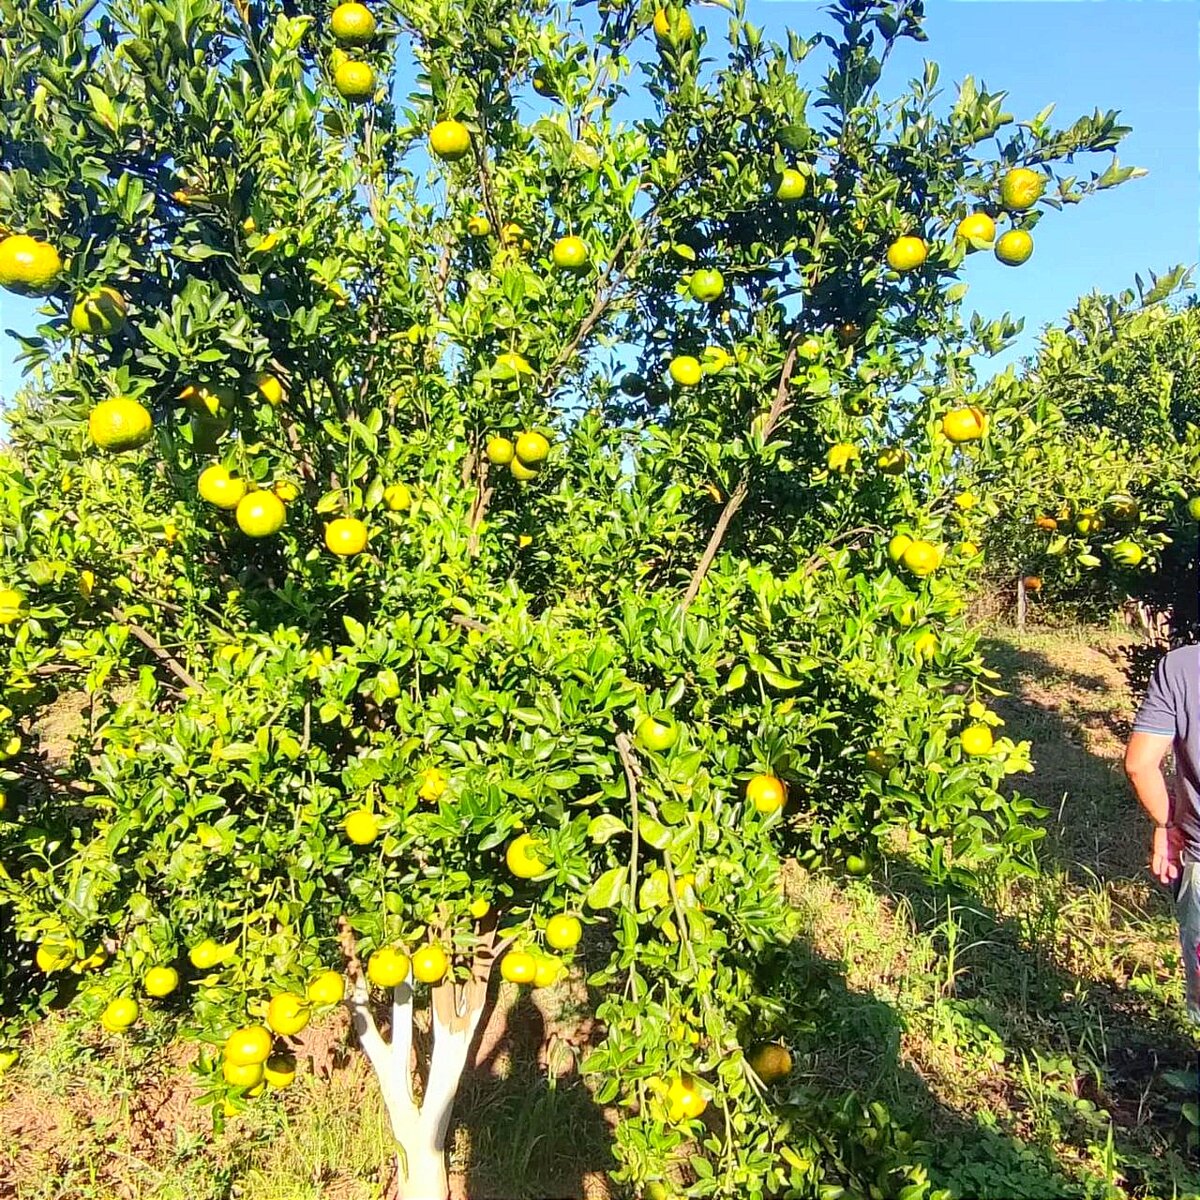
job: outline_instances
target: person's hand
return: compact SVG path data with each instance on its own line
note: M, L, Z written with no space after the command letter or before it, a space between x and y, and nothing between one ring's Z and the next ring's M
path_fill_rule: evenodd
M1164 829L1156 827L1153 834L1150 868L1153 875L1161 884L1168 885L1174 882L1179 875L1182 838L1179 829Z

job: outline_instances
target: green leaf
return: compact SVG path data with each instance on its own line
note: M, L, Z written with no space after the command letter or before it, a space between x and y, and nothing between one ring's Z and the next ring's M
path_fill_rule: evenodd
M588 836L595 844L603 844L615 836L629 832L628 828L625 823L618 818L610 814L602 814L592 819L588 827Z
M611 909L617 905L626 876L627 867L621 866L606 871L595 880L586 894L585 901L588 906L595 910Z

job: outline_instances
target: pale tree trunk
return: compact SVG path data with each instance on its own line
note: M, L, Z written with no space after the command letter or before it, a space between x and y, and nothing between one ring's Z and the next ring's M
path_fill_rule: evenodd
M494 933L482 934L468 983L445 982L433 988L431 1010L433 1040L424 1095L418 1104L413 1091L413 988L407 980L393 989L391 1042L385 1041L371 1012L366 979L352 950L352 937L343 929L353 988L348 999L354 1031L377 1076L397 1146L399 1196L406 1200L447 1200L449 1190L445 1151L454 1104L476 1030L486 1005L488 980L496 954Z

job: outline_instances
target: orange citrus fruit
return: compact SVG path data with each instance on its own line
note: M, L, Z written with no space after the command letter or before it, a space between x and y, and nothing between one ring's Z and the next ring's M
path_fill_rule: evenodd
M980 439L986 431L986 415L980 408L973 406L955 408L944 414L941 424L942 433L953 443L958 444Z
M1016 167L1006 172L1000 183L1000 195L1003 206L1010 211L1025 211L1032 207L1042 195L1046 185L1046 177L1038 171L1023 167Z
M27 235L11 235L0 239L0 287L18 291L26 290L41 291L50 287L56 279L62 267L60 255L54 246Z
M976 212L970 214L962 219L956 228L955 233L956 238L963 240L975 240L991 243L995 239L996 227L995 222L991 216L984 212Z
M104 1028L111 1032L120 1032L126 1030L135 1023L138 1018L140 1011L137 1001L129 997L117 997L110 1001L102 1013L100 1020Z
M328 549L335 554L344 557L356 555L366 548L368 537L367 526L358 518L338 518L327 524L325 532L325 542Z
M437 944L429 943L417 949L411 958L411 967L414 978L418 981L428 984L436 984L443 979L449 969L449 960L443 948Z
M990 727L986 724L978 723L965 727L960 736L960 740L964 753L970 756L978 756L987 754L993 747L993 735Z
M573 235L563 237L557 240L553 246L551 255L553 263L557 268L564 270L582 270L588 265L590 254L589 248L582 238Z
M889 266L899 272L911 271L923 265L927 258L928 250L924 240L915 236L902 236L894 241L887 250L886 257Z
M673 381L681 387L691 387L699 383L702 377L702 372L699 360L690 355L680 355L672 358L667 369Z
M748 783L746 789L746 797L760 813L769 814L777 811L783 807L786 797L785 786L781 780L771 774L760 774L753 777Z
M512 441L505 437L496 435L488 439L486 450L486 454L489 461L496 465L507 465L511 462L515 453L515 447Z
M262 1061L239 1063L226 1058L222 1064L222 1073L225 1081L233 1086L245 1088L253 1088L262 1081L264 1070Z
M138 401L123 396L99 402L92 410L88 424L90 436L95 445L101 449L112 452L127 451L144 445L152 435L152 420L150 412Z
M774 194L776 198L785 201L795 201L803 198L807 189L807 180L803 173L793 168L786 168L779 176L775 184Z
M910 542L905 548L900 560L904 567L914 575L921 577L929 576L941 565L942 553L938 547L927 541L918 539Z
M456 161L464 157L470 150L471 140L469 131L465 125L454 119L438 121L432 128L429 136L430 148L436 156L446 161Z
M344 999L345 990L344 979L338 971L328 970L318 974L307 986L307 996L310 1003L319 1006L328 1006L340 1003Z
M380 829L378 821L373 811L365 807L356 810L347 815L343 823L343 827L346 837L352 842L358 845L367 845L372 843L378 836Z
M231 476L228 470L222 465L215 464L206 468L199 476L197 487L200 497L217 508L228 510L235 509L246 494L247 488L243 479Z
M653 29L656 40L661 47L674 46L691 39L694 33L693 23L686 9L679 7L657 9L653 19Z
M231 1033L224 1044L222 1053L225 1060L235 1065L262 1064L271 1052L272 1040L270 1030L260 1024L240 1028Z
M278 1053L270 1056L263 1066L263 1077L268 1086L274 1089L281 1089L289 1086L294 1082L296 1071L296 1061L294 1055L287 1053Z
M286 513L284 504L273 491L256 490L243 497L238 503L236 509L236 521L243 534L253 538L261 538L275 534L281 529L285 521Z
M410 961L407 955L393 947L381 947L372 953L367 963L367 973L369 980L377 986L386 988L398 986L407 979L410 968Z
M577 917L567 914L557 914L548 921L545 933L546 941L552 948L560 950L568 950L574 948L580 941L582 934L582 925Z
M148 995L158 998L164 997L175 991L179 983L179 972L173 967L156 966L148 970L143 978L143 987Z
M549 455L550 449L550 442L544 435L536 431L526 431L519 436L514 447L516 457L526 466L535 467L543 463Z

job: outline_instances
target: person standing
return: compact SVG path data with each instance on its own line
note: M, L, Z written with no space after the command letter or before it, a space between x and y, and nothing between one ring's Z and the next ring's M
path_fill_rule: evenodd
M1151 840L1150 869L1157 881L1173 889L1185 975L1187 1014L1192 1021L1200 1025L1200 645L1189 645L1167 652L1155 666L1146 694L1136 716L1124 759L1125 771L1140 804L1154 824ZM1162 765L1169 751L1174 756L1174 787L1169 787Z

